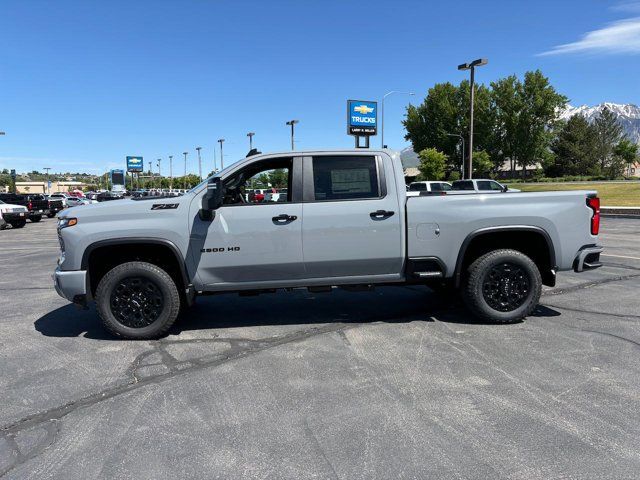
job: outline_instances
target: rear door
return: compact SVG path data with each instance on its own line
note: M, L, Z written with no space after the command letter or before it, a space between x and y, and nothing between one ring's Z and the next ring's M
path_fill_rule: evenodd
M364 153L336 155L319 155L304 158L303 191L303 251L306 278L345 277L380 275L399 275L403 266L401 220L402 213L390 159Z

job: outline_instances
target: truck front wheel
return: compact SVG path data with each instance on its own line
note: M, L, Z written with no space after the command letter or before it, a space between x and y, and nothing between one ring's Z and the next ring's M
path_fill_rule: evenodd
M99 315L106 329L118 337L129 339L153 339L164 335L174 323L180 310L180 297L175 282L163 269L150 263L136 261L119 265L107 272L98 285L95 296Z
M469 268L464 291L464 299L467 306L474 314L482 319L498 323L510 323L522 320L534 310L539 301L542 288L542 281L540 273L536 265L529 257L518 251L505 249L490 252L476 259Z
M40 222L42 218L42 215L33 215L29 217L30 221L34 223Z

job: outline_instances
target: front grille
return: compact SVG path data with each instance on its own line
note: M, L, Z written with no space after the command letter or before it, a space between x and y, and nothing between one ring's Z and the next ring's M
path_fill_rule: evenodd
M63 253L65 252L65 248L64 241L59 231L58 234L58 238L62 254Z

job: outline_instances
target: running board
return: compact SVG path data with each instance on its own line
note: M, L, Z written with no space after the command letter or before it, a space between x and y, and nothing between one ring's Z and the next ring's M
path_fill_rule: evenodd
M426 272L413 272L413 275L418 277L421 278L441 278L443 277L443 273L439 271L428 271Z

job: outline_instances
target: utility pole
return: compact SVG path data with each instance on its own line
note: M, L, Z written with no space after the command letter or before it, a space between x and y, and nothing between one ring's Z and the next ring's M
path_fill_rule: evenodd
M294 125L300 122L297 120L292 119L292 120L286 122L286 125L291 126L291 150L295 150L294 141Z
M472 179L472 165L473 143L474 110L474 96L475 86L474 88L475 67L486 65L489 60L481 58L468 63L465 63L458 66L458 70L470 70L470 106L469 129L468 152L468 158L464 170L466 179Z
M46 170L47 188L47 194L50 194L50 186L49 171L52 169L49 167L43 167L43 170Z
M198 155L198 159L199 175L200 181L202 181L202 172L201 155L201 151L202 147L196 147L196 150Z
M186 191L187 179L186 177L187 173L187 158L188 152L183 152L184 158L184 174L183 187Z
M251 151L253 149L252 144L252 139L255 134L255 132L249 132L248 134L247 132L247 137L249 137L249 151Z
M153 180L152 165L152 161L148 161L149 167L149 178L150 176L148 183L152 188L153 186Z
M223 138L218 139L218 141L220 143L221 161L221 170L225 169L224 168L223 151L223 142L226 140Z
M169 159L170 175L170 189L173 190L173 181L172 168L172 164L173 156L171 155L169 155Z

